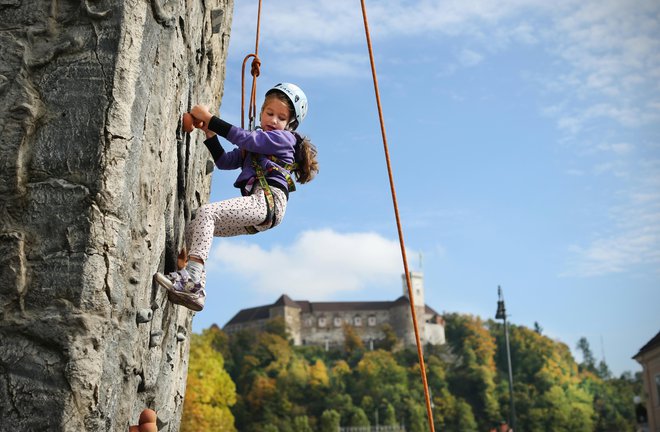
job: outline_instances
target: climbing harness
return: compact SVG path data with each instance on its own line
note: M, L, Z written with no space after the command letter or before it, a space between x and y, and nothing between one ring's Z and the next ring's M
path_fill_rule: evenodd
M286 179L289 193L295 191L295 184L290 173L298 167L296 163L289 164L284 162L272 155L264 155L264 157L272 161L275 165L268 167L265 171L257 159L258 154L250 153L252 158L252 165L255 170L256 176L263 191L267 204L267 215L263 224L269 224L271 228L275 220L275 203L271 188L266 179L266 173L277 171L282 173ZM246 226L245 228L249 234L255 234L259 232L255 226Z
M380 98L374 58L365 3L365 0L361 0L362 12L365 32L369 55L375 94L379 117L383 144L387 167L393 204L395 215L400 245L406 280L416 342L421 375L424 389L427 414L429 426L431 432L435 432L433 417L432 408L424 360L414 302L414 299L410 275L405 248L394 183L390 159Z

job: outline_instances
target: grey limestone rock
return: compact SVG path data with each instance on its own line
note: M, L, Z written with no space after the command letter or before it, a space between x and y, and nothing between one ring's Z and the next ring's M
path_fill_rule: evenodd
M189 341L179 337L189 333L194 313L170 303L152 279L154 272L175 270L177 253L183 242L183 228L193 211L208 199L210 180L202 134L183 134L180 117L194 103L220 104L233 0L0 0L0 431L126 431L146 406L157 411L161 430L178 431L186 378Z

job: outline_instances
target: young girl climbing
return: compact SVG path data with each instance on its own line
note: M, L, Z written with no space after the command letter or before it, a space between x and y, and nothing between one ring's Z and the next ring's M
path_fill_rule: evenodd
M289 193L296 189L292 174L299 183L306 183L313 179L318 171L317 150L309 140L295 132L307 113L307 99L304 93L298 86L288 83L280 83L267 91L260 115L260 128L250 131L234 126L211 114L208 108L200 105L194 106L190 113L196 120L195 124L207 134L205 142L218 168L223 170L242 169L233 185L240 189L242 196L201 206L186 228L186 244L188 252L188 262L185 268L167 275L156 273L155 280L167 290L170 301L196 311L203 310L205 299L205 277L204 264L208 258L213 236L228 237L265 231L280 224L285 214ZM225 152L217 135L221 136L236 146L232 151Z

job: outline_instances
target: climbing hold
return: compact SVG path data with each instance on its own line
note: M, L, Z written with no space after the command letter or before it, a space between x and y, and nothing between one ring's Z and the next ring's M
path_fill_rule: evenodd
M143 323L150 322L153 316L153 312L151 309L145 308L144 309L140 309L137 313L136 318L136 320L138 324Z
M139 419L139 426L130 426L129 432L158 432L157 420L158 421L156 413L150 409L146 409L141 412Z
M155 423L157 418L156 412L150 409L144 409L140 415L139 420L139 424L150 423Z
M199 120L187 112L183 114L182 118L183 130L188 133L192 132L196 128L200 128L205 124L200 120Z
M185 333L181 332L178 332L176 336L178 342L182 342L186 340L187 337Z
M162 340L162 334L163 334L162 330L158 330L151 332L150 337L149 347L152 348L160 345Z

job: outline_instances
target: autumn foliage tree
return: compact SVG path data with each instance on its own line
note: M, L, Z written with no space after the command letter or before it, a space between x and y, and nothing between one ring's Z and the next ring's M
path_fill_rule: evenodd
M182 432L206 430L210 431L231 432L235 431L234 420L230 408L236 401L235 387L229 375L224 368L224 361L222 355L213 348L213 340L219 330L211 328L207 330L201 335L193 334L191 340L186 392L180 429Z
M266 325L263 331L247 330L227 336L216 327L195 338L191 347L189 382L184 407L184 430L238 430L246 432L281 432L336 431L339 426L404 425L408 431L419 432L429 430L418 356L415 349L403 347L391 328L384 328L385 339L367 348L350 326L344 326L345 344L330 350L315 346L293 347L282 319L277 317ZM594 358L586 356L585 364L578 364L565 344L542 335L538 324L534 330L512 324L509 329L518 430L537 432L635 431L633 397L641 391L638 382L630 375L614 380L606 367L594 367ZM491 425L509 416L508 372L502 324L468 315L445 314L447 344L424 346L424 354L435 429L450 432L490 430ZM220 373L223 357L230 376ZM578 348L589 348L585 339Z

